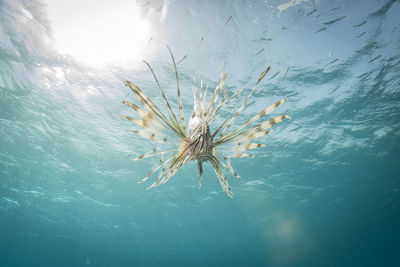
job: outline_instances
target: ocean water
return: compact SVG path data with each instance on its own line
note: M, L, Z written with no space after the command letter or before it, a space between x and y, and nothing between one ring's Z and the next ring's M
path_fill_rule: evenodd
M151 29L142 50L135 56L127 54L127 62L109 61L100 66L58 50L54 42L58 33L48 6L63 3L54 1L1 0L0 8L0 266L400 266L400 1L389 0L326 1L322 0L244 1L137 1L138 16L148 20ZM238 117L238 122L244 121L268 105L284 97L289 99L271 115L289 114L292 118L274 126L275 131L259 140L268 145L254 151L256 157L233 159L231 163L241 178L226 174L234 197L230 199L222 189L210 165L206 165L202 188L198 189L196 163L186 164L167 184L147 190L154 178L142 184L137 183L157 164L155 159L136 161L130 160L154 148L152 143L125 130L137 129L119 115L132 115L132 111L122 104L122 99L139 103L123 82L129 79L137 84L167 113L151 73L141 61L145 59L152 65L173 107L177 111L175 76L166 43L170 46L177 61L186 118L191 115L193 71L199 84L200 72L204 71L204 83L214 88L223 64L228 75L226 86L229 92L244 87L245 97L267 66L272 68L253 95L252 104ZM70 29L78 11L85 14L83 24L93 21L98 7L93 4L90 9L75 8L76 13L61 9L66 18L65 29ZM115 47L108 47L108 55L117 54L124 38L137 37L139 32L127 30L115 35ZM236 109L235 104L223 108L220 113L221 119L232 117ZM109 19L102 33L119 28ZM75 36L71 42L84 47L83 36ZM105 49L94 57L102 60ZM93 50L101 46L100 42L92 46ZM113 1L115 8L123 2Z

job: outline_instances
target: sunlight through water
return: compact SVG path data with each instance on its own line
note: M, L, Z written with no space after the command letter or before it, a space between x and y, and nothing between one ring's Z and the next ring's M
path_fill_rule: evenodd
M103 67L108 64L125 64L138 59L146 47L150 32L150 26L148 21L140 16L138 8L135 1L126 0L118 1L118 5L111 1L99 0L91 0L81 1L77 0L63 1L58 1L46 0L55 47L60 53L68 55L83 63L87 64L93 67Z

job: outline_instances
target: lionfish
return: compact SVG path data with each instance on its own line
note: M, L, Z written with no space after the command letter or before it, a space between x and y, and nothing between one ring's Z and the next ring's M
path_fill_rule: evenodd
M167 46L172 59L175 72L179 112L179 120L175 114L150 64L144 61L152 73L168 112L168 118L138 86L129 81L125 81L125 85L129 87L144 107L140 107L126 100L121 102L135 110L141 119L121 115L121 117L127 119L142 128L139 130L129 131L162 145L163 149L154 149L134 159L139 160L155 156L160 156L160 162L146 177L138 182L143 183L156 173L159 172L158 176L147 189L164 184L188 161L197 160L199 188L201 188L203 175L203 163L210 162L216 174L223 189L229 197L233 196L225 175L226 168L234 177L239 178L238 174L233 169L230 158L254 157L253 154L246 153L247 150L263 147L266 145L252 142L256 139L272 132L271 127L291 117L287 115L281 115L255 124L253 123L274 111L277 107L285 102L287 98L282 99L265 108L245 122L235 128L231 129L232 124L243 110L258 85L269 71L270 66L262 72L253 88L231 118L226 119L212 132L210 126L218 117L217 112L225 105L236 99L241 95L243 88L230 95L224 86L227 76L223 67L217 84L207 102L208 85L203 92L203 75L201 73L200 94L197 87L195 75L193 74L194 85L193 90L194 101L192 113L186 129L177 68L171 49Z

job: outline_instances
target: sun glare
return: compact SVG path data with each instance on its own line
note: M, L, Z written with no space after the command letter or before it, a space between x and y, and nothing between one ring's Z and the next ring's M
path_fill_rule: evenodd
M124 64L138 60L145 51L146 46L150 36L150 27L148 21L140 16L136 1L128 0L108 1L110 0L68 0L62 1L50 0L46 0L54 41L55 49L62 54L67 54L79 61L95 67L103 67L110 63L119 64Z

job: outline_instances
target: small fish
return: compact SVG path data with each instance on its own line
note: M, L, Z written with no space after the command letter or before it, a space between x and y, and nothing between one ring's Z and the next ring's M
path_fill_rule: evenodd
M336 19L326 22L322 23L325 25L329 25L340 21L344 19L346 16L341 16L343 17L337 18Z
M363 32L357 36L355 37L357 38L362 37L366 32L365 31Z
M359 27L367 23L365 22L367 21L364 21L359 24L357 25L352 26L355 27Z
M309 16L311 15L317 11L317 9L315 9L313 10L306 15Z
M280 71L276 72L270 79L271 80L277 76L280 72Z
M338 59L335 59L332 61L327 64L332 64L338 61L340 59L336 58Z
M380 58L381 57L383 56L381 55L379 55L369 61L368 63L371 63L376 60Z
M178 64L187 58L187 55L185 55L182 59L177 62L177 64Z
M320 28L320 29L315 32L318 33L327 29L327 27L322 27L324 28Z
M331 9L329 10L332 11L339 9L340 7L339 6Z
M289 29L287 27L283 27L280 29L284 30Z
M232 16L230 16L226 21L224 25L226 25L232 18Z
M362 77L367 76L368 72L364 72L364 73L356 77L359 78L364 78Z
M150 44L153 39L153 38L152 36L149 40L147 45L151 45Z
M280 148L284 147L288 144L290 143L288 141L286 142L281 145L280 144Z
M267 38L263 37L261 38L260 38L259 42L264 41L272 41L272 38Z
M287 96L287 98L296 96L300 93L298 92L294 92L296 93L293 93Z
M330 94L332 94L338 89L342 86L340 85L337 86L337 87L330 92Z
M254 56L256 56L263 52L265 49L266 48L263 48L257 52Z
M198 45L198 47L201 45L204 39L202 36L201 39Z
M328 58L331 58L333 54L333 53L334 52L330 51Z
M289 132L293 132L303 127L301 126L299 126L295 128L289 131Z
M147 1L147 2L141 5L141 7L143 7L150 4L150 1Z
M154 12L157 13L160 11L161 11L162 7L163 9L163 4L162 4L159 9Z
M289 69L289 67L287 67L282 77L283 79L285 77Z
M343 113L344 111L344 109L342 109L336 114L336 118L337 117Z

